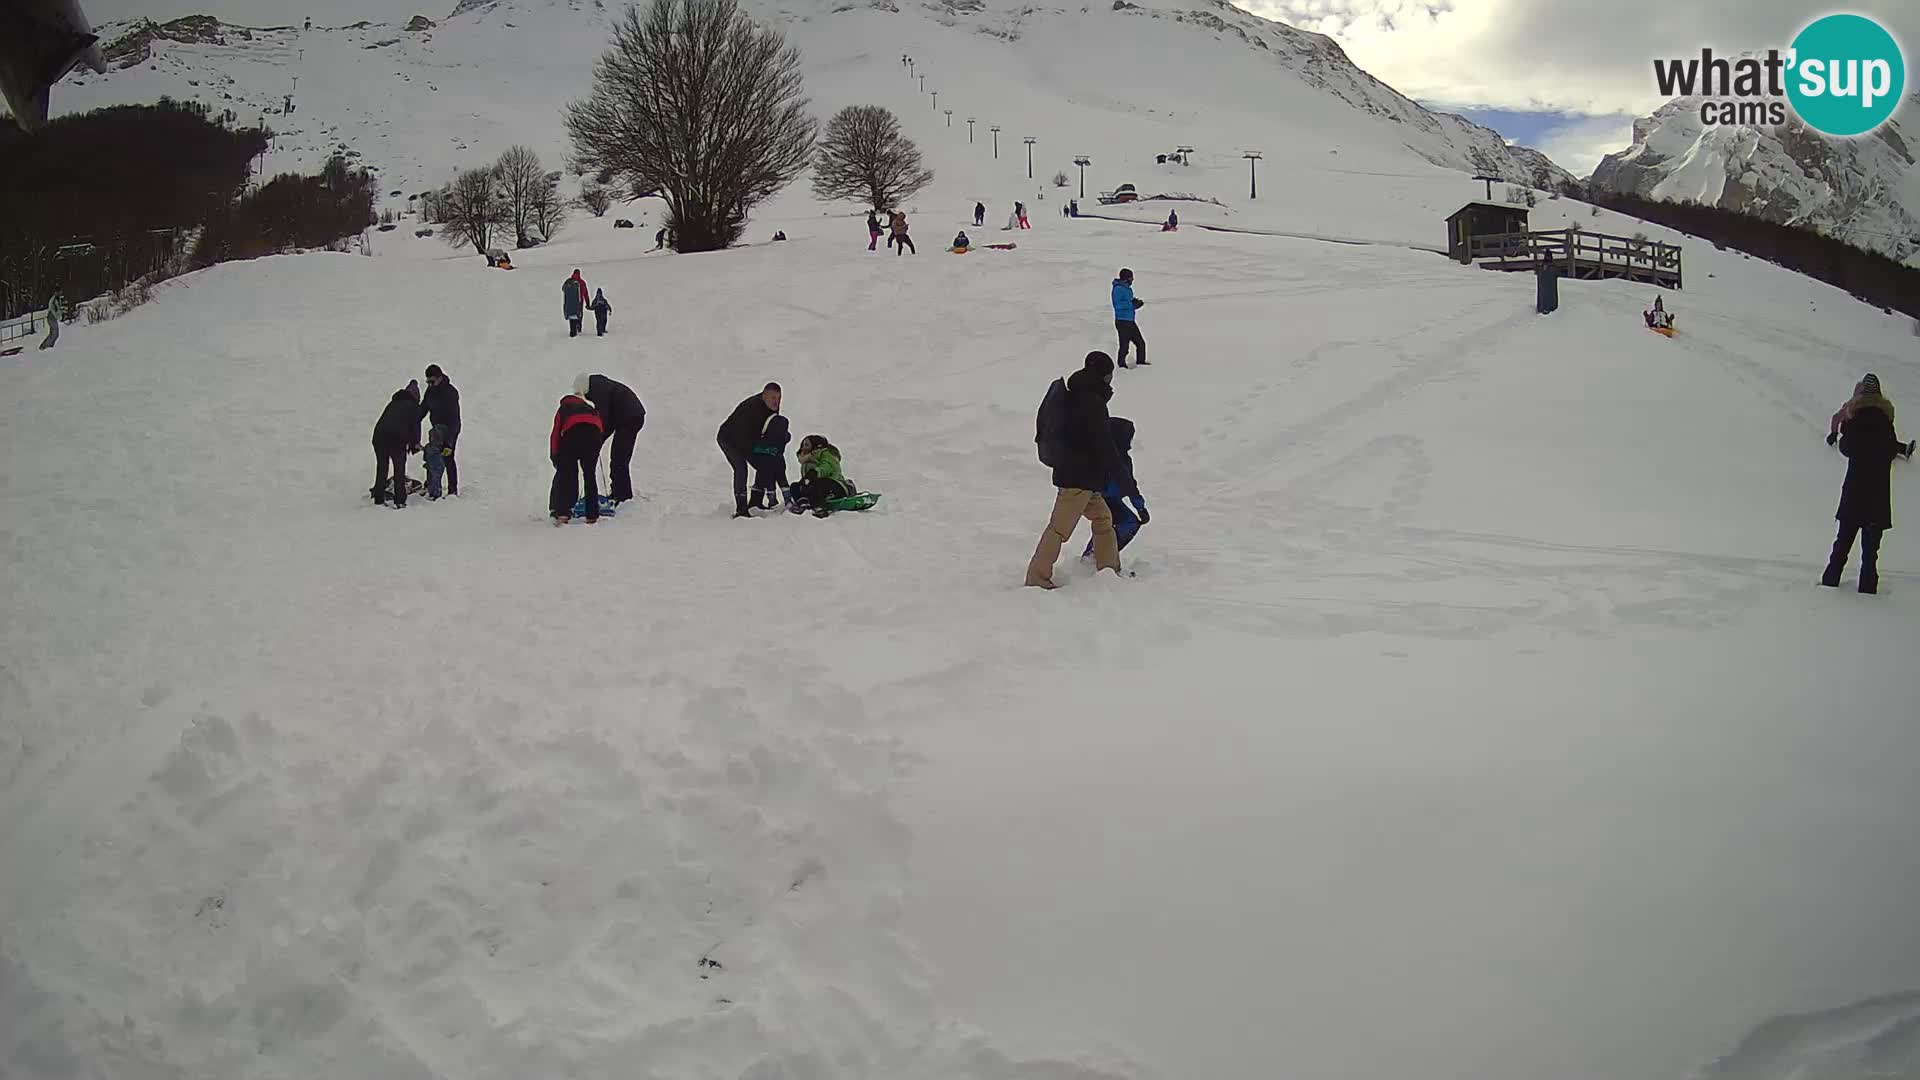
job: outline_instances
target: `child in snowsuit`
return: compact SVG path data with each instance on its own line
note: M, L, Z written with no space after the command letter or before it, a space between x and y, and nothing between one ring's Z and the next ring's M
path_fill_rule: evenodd
M950 249L949 250L956 253L964 253L970 250L970 239L964 231L960 231L956 236Z
M1868 386L1871 379L1871 396L1883 401L1877 376L1870 373L1854 386L1854 394L1830 417L1830 431L1826 441L1830 447L1836 444L1845 421L1850 419L1857 403L1869 393ZM1900 443L1896 438L1896 452L1910 460L1920 446L1920 442L1912 441ZM1890 418L1893 414L1892 402L1886 401L1886 410Z
M1891 512L1890 473L1892 462L1902 449L1895 439L1892 403L1878 393L1878 379L1870 374L1862 382L1866 389L1853 400L1838 441L1840 451L1850 460L1835 518L1839 525L1830 558L1820 581L1823 586L1838 587L1856 536L1861 540L1861 566L1858 591L1869 595L1877 592L1877 559L1883 533L1892 527Z
M1102 494L1112 516L1119 549L1123 550L1143 525L1149 523L1151 518L1137 484L1130 452L1136 429L1132 421L1119 417L1109 417L1109 429L1117 454L1116 463ZM1094 551L1091 539L1083 553L1083 558L1091 557ZM1131 500L1133 507L1128 507L1126 500Z
M376 482L370 493L376 505L386 505L391 493L393 507L402 508L406 505L406 484L405 465L408 454L419 449L419 390L417 381L411 381L406 388L395 391L372 431L372 445L377 461ZM389 487L389 470L393 476Z
M1015 209L1019 229L1030 229L1027 210L1023 202L1016 202Z
M1654 329L1671 329L1673 325L1673 316L1664 309L1663 298L1657 296L1654 305L1642 314L1648 327Z
M906 216L902 211L892 211L890 219L890 227L892 231L891 243L895 246L896 255L901 255L912 249L917 256L917 251L909 235L909 227Z
M603 291L596 288L591 307L595 315L597 336L605 336L609 317L611 310L611 306L604 296Z
M780 493L781 498L790 500L786 471L785 450L790 440L789 422L785 416L775 413L768 417L749 454L748 460L755 472L749 503L750 509L777 509L780 504L775 498L775 490Z
M597 522L599 515L599 496L596 473L598 456L604 433L602 421L596 409L587 399L569 392L561 399L555 415L550 437L550 457L555 470L550 493L550 515L557 525L569 522L583 486L585 495L584 516L588 525Z
M423 457L426 474L426 493L429 500L438 500L442 494L442 482L447 470L447 464L452 452L448 444L448 431L444 425L435 424L430 427Z
M867 227L870 237L869 251L876 251L879 240L883 232L882 228L874 211L870 211L867 217Z
M803 477L789 489L788 509L795 514L810 509L822 516L828 512L824 504L829 499L846 497L854 494L854 489L843 473L840 453L823 435L809 435L802 440L797 451Z

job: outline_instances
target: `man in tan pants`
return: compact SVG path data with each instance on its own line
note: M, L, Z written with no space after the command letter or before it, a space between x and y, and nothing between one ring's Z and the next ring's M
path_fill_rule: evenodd
M1107 403L1112 395L1113 360L1104 351L1088 353L1082 369L1050 386L1037 421L1037 438L1041 459L1053 468L1053 482L1058 490L1050 520L1041 535L1026 572L1025 585L1047 589L1057 588L1052 571L1063 546L1068 542L1083 515L1092 525L1096 570L1120 571L1119 549L1111 514L1101 493L1117 458L1109 428Z

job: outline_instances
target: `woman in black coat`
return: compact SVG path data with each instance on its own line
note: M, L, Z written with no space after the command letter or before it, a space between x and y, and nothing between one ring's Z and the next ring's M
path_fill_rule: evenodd
M1852 414L1842 427L1838 448L1850 460L1837 512L1838 532L1821 584L1837 588L1857 534L1860 538L1862 562L1858 588L1861 593L1877 593L1877 558L1883 533L1892 527L1890 484L1891 463L1902 448L1895 435L1890 403L1865 397L1856 398Z

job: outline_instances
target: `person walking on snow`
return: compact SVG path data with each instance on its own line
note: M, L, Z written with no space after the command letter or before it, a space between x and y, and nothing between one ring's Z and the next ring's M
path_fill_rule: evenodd
M1178 223L1177 210L1170 209L1169 216L1166 222L1163 226L1163 231L1176 231L1178 227Z
M668 235L666 227L662 226L656 232L656 242L655 247L650 251L660 251L664 249Z
M876 251L878 242L883 232L875 211L870 210L867 216L867 227L870 237L869 251Z
M974 210L974 223L976 228L984 227L984 221L986 210L983 203L977 201Z
M390 494L394 508L405 508L407 483L405 467L407 455L419 449L419 391L417 382L410 381L407 387L394 392L373 429L371 442L377 460L376 481L370 493L376 505L386 505ZM392 475L391 488L388 483L390 470Z
M1023 202L1016 202L1015 209L1019 228L1024 230L1032 228L1028 219L1028 211Z
M419 406L419 415L429 421L430 426L444 429L444 441L442 453L446 484L445 494L452 497L458 495L458 471L456 459L457 444L461 429L461 413L458 392L439 365L431 364L424 370L427 386ZM434 499L438 495L430 486L429 498Z
M909 235L909 227L906 216L903 212L896 210L891 212L890 221L890 226L892 230L892 242L895 247L896 255L904 254L908 249L917 252Z
M1830 418L1830 430L1826 440L1829 446L1835 445L1845 421L1851 416L1855 403L1866 390L1867 383L1865 378L1855 385L1852 396ZM1920 441L1909 441L1902 444L1896 437L1896 452L1910 460L1920 448ZM1880 393L1877 376L1868 375L1873 379L1874 393L1877 397Z
M1137 363L1142 366L1148 365L1146 343L1137 324L1136 311L1146 302L1135 297L1132 290L1134 275L1130 268L1122 268L1112 283L1112 303L1119 346L1117 364L1125 370L1127 350L1130 343L1137 348Z
M591 403L575 392L563 396L556 411L550 435L550 457L555 471L550 493L550 514L556 525L567 524L584 487L584 520L591 525L599 519L599 496L596 473L599 451L604 435L603 421Z
M634 497L630 472L630 466L637 438L645 423L645 409L637 394L627 385L600 374L583 374L577 375L573 385L574 393L590 402L599 414L604 434L610 445L610 496L616 504L630 501Z
M1843 424L1837 445L1849 461L1836 517L1838 532L1820 584L1827 587L1838 587L1856 536L1861 539L1861 564L1858 591L1869 595L1877 592L1879 550L1884 532L1892 527L1890 486L1891 464L1900 450L1894 434L1894 410L1891 402L1879 393L1878 378L1870 373L1862 381L1863 391L1852 400L1850 414Z
M1119 417L1110 417L1109 428L1116 454L1115 466L1102 492L1102 496L1113 519L1118 549L1123 551L1142 526L1150 522L1151 518L1136 480L1130 453L1136 429L1132 421ZM1090 540L1081 558L1091 557L1095 553Z
M563 284L563 312L569 324L569 337L576 337L580 334L584 311L587 303L588 293L587 285L582 276L580 270L575 269L572 275Z
M596 336L605 336L611 310L611 306L604 296L603 291L596 289L591 306L596 318Z
M783 391L777 382L768 382L760 393L742 400L718 429L717 441L733 472L734 518L750 517L747 495L747 477L750 460L756 441L765 429L772 416L780 412Z
M1112 397L1113 360L1104 352L1088 352L1079 371L1050 385L1036 420L1036 441L1042 463L1051 467L1056 498L1051 516L1039 539L1025 575L1024 585L1050 590L1056 588L1052 572L1060 554L1082 516L1091 522L1096 571L1111 570L1117 575L1121 566L1113 518L1101 494L1116 470L1117 452L1112 440L1107 403Z

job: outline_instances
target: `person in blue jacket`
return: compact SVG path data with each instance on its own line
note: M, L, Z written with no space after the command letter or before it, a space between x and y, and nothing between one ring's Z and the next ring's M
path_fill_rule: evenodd
M1129 342L1137 348L1138 364L1144 366L1148 364L1146 343L1137 325L1136 311L1146 303L1133 295L1133 270L1123 267L1112 284L1112 301L1119 346L1116 362L1118 367L1124 369L1128 367L1126 360Z
M1119 548L1123 550L1143 525L1149 523L1151 518L1136 480L1130 453L1136 429L1132 420L1119 417L1109 417L1109 431L1118 456L1102 495L1112 515ZM1090 541L1082 557L1092 557L1093 546ZM1133 503L1129 508L1126 499Z
M588 289L580 271L576 269L573 273L563 284L563 313L569 324L569 337L578 337L581 331L583 315L588 302Z

